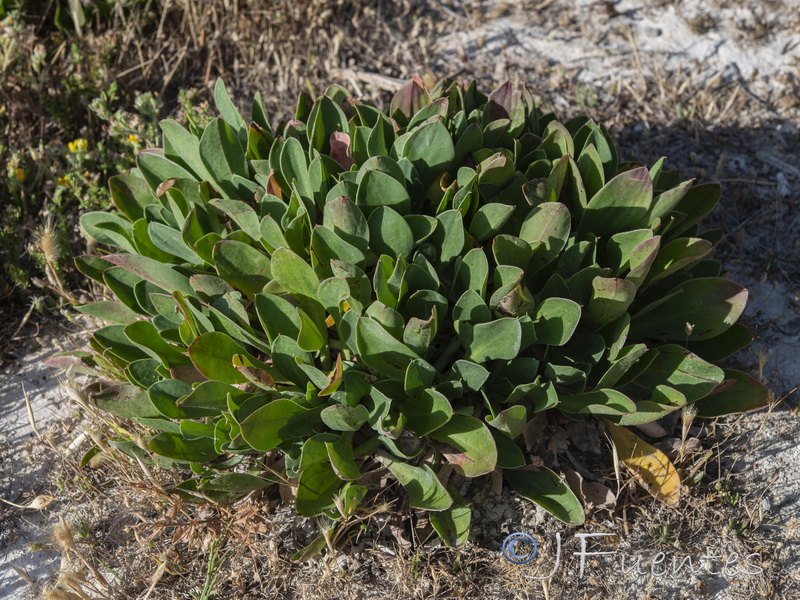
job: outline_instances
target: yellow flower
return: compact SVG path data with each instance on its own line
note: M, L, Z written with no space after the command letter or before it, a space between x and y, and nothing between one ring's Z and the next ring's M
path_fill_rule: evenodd
M67 144L70 152L74 153L81 152L85 152L88 148L88 141L83 138L79 138Z
M132 144L136 144L140 141L139 140L138 136L135 134L130 134L128 137L128 142Z
M60 186L68 186L69 182L67 176L62 176L57 178L57 184Z
M25 180L26 176L26 171L22 168L17 167L15 170L15 176L17 180L21 182Z

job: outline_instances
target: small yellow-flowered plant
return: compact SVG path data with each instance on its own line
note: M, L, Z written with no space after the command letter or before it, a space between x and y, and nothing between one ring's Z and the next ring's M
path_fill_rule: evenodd
M88 148L88 141L82 137L68 143L68 148L70 152L75 153L82 152L86 152Z
M15 177L18 181L23 182L26 178L26 173L24 169L19 167L18 167L16 168L15 169Z
M130 134L128 137L128 142L132 144L138 144L139 140L139 139L138 135L134 134Z
M65 175L57 178L57 184L60 186L68 186L69 182L69 178Z

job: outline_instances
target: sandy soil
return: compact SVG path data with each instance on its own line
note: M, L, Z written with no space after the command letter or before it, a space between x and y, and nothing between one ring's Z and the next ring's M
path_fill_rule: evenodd
M54 458L51 448L39 439L34 431L26 405L24 391L27 392L36 427L42 436L58 441L66 418L76 410L68 401L53 370L46 367L42 361L65 349L55 331L49 330L33 338L29 336L12 343L15 349L4 353L0 374L0 497L20 505L28 505L36 496L53 494L54 483L50 476ZM36 580L49 576L60 566L60 553L46 550L31 552L49 536L52 514L50 510L23 510L0 502L0 597L9 599L23 597L28 587L15 571L14 566Z

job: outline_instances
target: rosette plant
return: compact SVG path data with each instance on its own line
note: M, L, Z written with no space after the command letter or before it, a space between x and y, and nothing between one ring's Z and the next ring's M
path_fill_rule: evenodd
M139 421L155 431L144 448L127 439L114 442L124 452L192 472L174 491L186 497L226 501L267 486L290 485L299 515L341 518L353 513L377 473L403 486L402 505L427 511L437 532L451 545L467 538L470 502L456 493L453 477L501 476L515 490L568 524L585 519L580 499L553 469L531 458L531 423L540 418L594 419L610 430L615 441L630 439L627 427L649 423L691 405L702 418L755 409L766 404L767 391L751 377L713 364L750 343L750 332L738 322L748 291L721 275L720 263L708 257L722 233L697 228L721 197L719 186L682 181L660 161L650 168L621 162L605 128L584 117L562 123L537 108L526 88L506 83L487 96L472 82L442 81L429 91L417 77L397 91L386 113L332 85L319 100L302 94L293 119L272 127L258 94L246 122L219 81L214 94L220 116L201 129L163 120L163 147L140 152L136 171L110 179L116 212L90 212L80 219L85 234L116 252L79 257L77 268L109 289L115 298L81 306L79 310L109 322L90 339L95 355L79 357L116 377L117 385L94 385L91 398L101 409Z

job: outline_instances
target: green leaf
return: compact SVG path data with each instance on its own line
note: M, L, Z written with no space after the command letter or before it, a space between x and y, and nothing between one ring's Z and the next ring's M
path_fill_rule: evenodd
M409 259L414 246L414 236L412 230L401 215L390 207L381 206L372 211L368 219L370 248L377 256L385 255L395 258L401 255Z
M192 342L188 349L188 354L196 368L204 375L210 379L232 384L245 383L247 379L233 364L233 356L237 354L246 354L243 348L227 334L213 331L199 336Z
M337 491L342 486L342 481L333 470L329 462L317 462L304 469L300 475L295 502L296 509L299 514L306 517L316 516L334 507L333 499Z
M243 231L254 241L258 241L261 236L261 226L258 214L249 204L238 200L224 199L213 199L208 203L226 215Z
M409 195L403 182L399 181L390 175L378 170L367 170L363 175L359 183L355 200L357 205L367 214L379 207L391 207L402 215L408 214L411 204Z
M184 241L181 231L160 223L152 222L147 225L147 238L144 243L150 242L149 244L157 253L152 256L162 262L185 262L194 265L202 265L203 261ZM142 241L142 237L137 237L137 242ZM165 259L163 253L167 253Z
M209 380L200 383L179 403L180 407L197 412L203 411L203 416L214 416L228 409L228 400L229 395L235 403L241 403L253 395L243 391L233 385L217 381Z
M690 342L687 346L687 348L709 362L719 362L747 346L751 343L753 336L749 329L740 323L736 323L724 332L717 336L702 341Z
M245 129L245 123L239 111L231 100L224 82L220 77L215 81L214 92L214 103L221 116L234 131L239 132Z
M288 184L292 184L294 182L301 197L310 200L314 197L308 170L308 165L305 152L297 139L291 137L286 140L280 155L280 169ZM288 193L289 190L283 190Z
M686 398L678 391L668 386L662 385L656 388L653 392L650 400L641 400L636 403L636 412L621 416L616 418L606 417L607 419L612 420L619 425L625 426L632 425L636 425L653 422L685 406L686 402Z
M196 179L200 181L209 181L213 180L201 158L199 148L199 140L176 121L171 119L158 122L164 137L165 154L167 158L186 167L193 172Z
M567 298L546 298L537 307L534 316L534 332L536 343L546 345L561 346L567 343L574 333L581 316L581 307L575 302Z
M103 275L106 270L110 268L110 265L99 256L93 255L81 255L74 258L75 265L78 271L100 283L105 283Z
M496 467L497 459L497 450L494 439L484 423L475 418L455 413L447 423L427 435L432 438L451 447L453 449L441 449L447 460L454 465L456 471L466 477L476 477L491 472Z
M432 345L438 329L438 320L436 314L436 308L432 307L429 318L412 317L408 322L403 332L402 341L413 351L419 354L426 354L428 350Z
M226 492L245 493L265 488L273 483L260 477L246 473L239 473L231 472L219 475L201 485L200 489L205 490L222 491Z
M492 427L508 435L509 438L513 440L523 433L527 425L527 411L524 405L514 405L500 412L493 418L488 414L486 418L487 423Z
M458 360L453 363L451 379L457 378L461 381L470 389L474 391L479 391L483 386L489 377L489 371L481 365L465 360Z
M109 187L112 200L117 209L121 212L132 222L142 218L146 207L152 204L158 204L158 201L145 180L130 174L122 174L109 177Z
M331 274L331 260L339 260L364 268L366 264L366 257L364 251L350 244L326 227L317 224L312 232L311 245L314 257L320 266L318 270L327 274Z
M352 440L352 434L343 434L339 439L333 442L325 442L325 446L327 450L329 459L335 473L341 480L356 480L360 478L362 474L354 460Z
M324 95L317 103L316 109L316 113L312 113L313 118L313 122L309 121L310 128L309 135L309 141L312 147L323 154L331 154L330 137L337 132L348 133L348 125L346 117L343 111L334 101Z
M108 352L111 356L115 357L122 362L127 363L149 357L138 345L131 342L124 333L125 326L121 325L110 325L97 330L92 337L90 341L94 347L100 351L96 346L98 346Z
M202 299L204 296L209 299L224 295L224 294L235 291L230 285L220 278L213 275L199 274L190 276L190 284Z
M617 383L633 366L641 357L649 351L645 344L637 344L623 348L618 357L612 363L608 370L603 375L595 387L598 388L613 388Z
M421 358L405 345L397 340L375 321L367 317L360 317L357 322L356 335L359 354L365 365L371 369L388 377L399 380L404 380L405 373L410 361Z
M413 164L425 188L430 185L441 173L449 168L455 157L455 149L452 138L444 124L440 121L434 121L413 130L406 143L401 154Z
M521 342L521 327L518 319L509 317L475 325L470 332L466 334L465 347L467 351L466 359L476 363L481 363L492 360L502 359L509 360L515 358L518 354Z
M297 337L298 346L303 350L309 352L316 352L322 350L328 341L327 329L323 323L317 323L304 311L300 309L296 309L299 315L301 324L299 333Z
M559 478L557 474L548 469L536 470L504 470L503 473L506 480L517 493L541 507L554 516L565 523L578 525L583 523L585 519L582 505L566 483Z
M653 232L648 229L639 229L635 230L620 232L610 237L606 246L605 263L610 268L615 276L619 275L623 272L630 269L630 260L633 249L643 242L653 238Z
M170 266L150 258L134 254L105 255L103 259L128 271L148 281L170 293L177 292L187 295L191 295L193 290L188 277Z
M440 214L436 217L439 223L429 241L438 251L438 261L441 266L448 267L453 265L457 257L461 255L466 242L462 216L458 210L449 210Z
M502 234L495 237L492 243L492 253L498 266L502 265L516 267L527 272L532 273L529 266L535 253L534 249L529 243L522 239L511 235ZM537 245L537 250L541 250L541 246Z
M141 151L137 157L137 166L153 192L156 192L162 183L174 179L183 179L194 180L194 175L181 166L165 157L162 150L158 149L147 149Z
M433 389L425 389L415 398L408 398L400 404L400 411L406 417L408 428L420 437L428 435L433 431L445 425L453 416L453 409L448 399L441 393Z
M708 241L701 238L680 238L670 242L660 249L649 271L645 284L649 285L674 273L693 263L702 259L712 251L713 245Z
M271 343L280 335L284 335L292 339L296 340L300 332L301 322L296 307L284 298L271 294L256 294L255 299L255 305L256 313Z
M404 381L404 389L406 393L412 396L416 396L424 389L432 385L436 375L436 371L434 367L427 362L421 359L417 359L410 362L406 371Z
M463 293L453 308L452 314L456 330L464 340L469 341L472 339L471 332L473 330L463 326L467 324L473 325L479 323L486 323L492 320L492 316L490 310L479 294L475 291L470 289Z
M694 403L699 417L712 418L729 414L747 412L760 409L769 405L773 398L772 394L768 388L747 374L734 370L725 370L723 382L709 394Z
M660 247L661 237L657 236L652 238L645 240L637 245L631 250L630 257L628 264L630 271L624 278L632 283L638 288L643 285L648 275L655 260Z
M85 304L74 308L82 313L89 315L109 323L125 325L132 323L138 319L139 315L120 302L112 301L101 301Z
M515 211L515 206L496 203L492 203L481 206L473 217L469 230L471 234L478 242L482 242L490 238L499 233L503 226Z
M558 408L564 412L574 414L591 414L614 415L632 413L636 411L636 404L624 394L616 390L610 389L602 389L569 396L560 396Z
M221 240L215 244L212 255L218 275L236 289L251 297L260 292L271 279L271 266L270 259L263 253L248 244L232 240Z
M466 290L470 289L476 291L482 298L485 293L488 281L489 269L488 260L485 254L481 248L472 248L460 261L456 258L456 266L452 289L451 298L459 298Z
M122 384L114 386L107 387L101 391L90 394L91 401L102 410L123 418L137 418L158 417L162 415L152 403L146 391L132 385Z
M97 211L85 213L80 219L81 228L89 237L102 244L116 247L131 253L136 253L133 241L133 233L131 223L125 219L116 214Z
M212 183L228 198L239 198L239 188L231 181L234 175L248 178L248 169L244 150L235 133L223 119L217 118L210 122L206 127L200 142L200 156L208 171L214 179Z
M291 562L302 563L307 561L319 555L327 546L326 536L324 534L320 534L310 544L290 557Z
M148 443L148 449L154 453L175 460L202 463L208 462L219 456L214 447L213 440L209 438L186 439L179 434L165 432L155 435Z
M358 405L354 407L336 404L326 407L321 411L320 416L324 424L334 431L357 431L369 419L369 412L366 407L362 405Z
M592 281L592 295L586 311L587 321L597 327L601 327L614 321L627 312L636 295L636 288L635 284L627 280L615 278L595 277Z
M687 281L678 285L670 297L641 310L633 316L631 323L631 336L639 338L659 338L684 342L710 339L724 332L738 320L744 310L749 292L740 285L724 278L699 278Z
M533 208L524 221L520 230L519 237L529 243L534 251L533 261L530 266L531 273L535 273L555 259L565 246L570 233L571 223L571 218L569 210L565 205L557 202L545 202Z
M184 353L185 349L168 343L163 339L161 334L150 321L140 320L126 326L124 330L125 334L130 340L144 349L155 358L159 358L167 367L178 365L190 364L189 358Z
M462 498L458 497L454 492L450 492L455 498L453 504L449 509L430 513L429 517L431 524L439 536L447 546L455 547L459 546L466 542L469 536L471 516L471 510Z
M609 181L589 202L582 215L578 229L579 236L584 237L590 232L598 237L610 236L618 232L635 229L650 209L653 195L653 187L648 170L643 166L621 173Z
M326 202L323 211L323 225L334 232L340 238L352 246L359 248L363 253L369 246L369 229L367 221L361 209L351 200L342 196Z
M317 290L320 284L320 280L310 265L291 250L287 248L278 248L272 255L271 269L273 278L288 292L301 301L308 300L318 304Z
M645 371L636 378L636 382L652 390L659 385L669 385L683 394L689 403L704 397L713 391L724 379L724 373L722 369L703 360L696 355L675 344L671 344L658 347L658 355Z
M310 410L301 406L292 400L284 399L276 399L252 413L240 423L242 437L255 449L264 452L271 450L285 441L300 438L309 434L319 426L321 422L318 410Z
M377 456L406 490L409 497L409 503L412 508L418 508L433 511L439 511L449 509L453 503L453 499L438 479L430 466L416 467L397 460L383 452L378 452Z
M198 415L177 406L177 401L191 393L192 389L189 384L179 380L171 379L165 379L156 382L149 388L147 392L151 402L159 411L163 416L172 419L192 418Z

